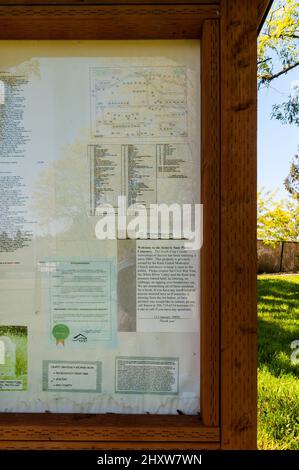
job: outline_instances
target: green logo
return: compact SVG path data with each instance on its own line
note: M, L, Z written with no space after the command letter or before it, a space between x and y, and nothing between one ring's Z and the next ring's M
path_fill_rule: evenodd
M70 332L69 328L66 325L62 324L58 324L54 326L52 330L52 333L56 340L56 345L60 344L60 342L63 346L64 344L65 339L69 336Z

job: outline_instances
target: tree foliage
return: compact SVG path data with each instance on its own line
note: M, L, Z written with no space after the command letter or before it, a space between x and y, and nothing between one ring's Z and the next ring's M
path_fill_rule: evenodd
M299 66L299 0L275 0L271 10L266 20L258 42L258 86L270 86L271 82ZM284 124L291 124L299 126L299 80L292 82L290 89L290 93L286 101L278 104L274 104L272 108L272 118L277 119ZM286 189L292 197L299 199L299 155L295 155L290 167L289 173L284 182Z
M258 239L263 239L266 243L274 245L280 241L298 241L299 237L299 206L298 201L294 199L282 200L275 200L276 192L266 191L262 188L258 193L258 209L257 232Z
M265 22L263 29L259 37L258 48L258 79L260 84L264 83L268 84L275 79L299 65L298 43L299 35L299 0L276 0L268 17Z
M259 86L263 85L269 86L272 81L294 69L299 65L299 0L276 0L266 20L258 42L258 82ZM284 123L289 123L299 125L299 82L294 82L287 101L273 106L272 117L276 118Z
M293 159L293 160L290 167L289 173L284 182L285 187L288 192L295 198L299 201L299 154L297 154Z

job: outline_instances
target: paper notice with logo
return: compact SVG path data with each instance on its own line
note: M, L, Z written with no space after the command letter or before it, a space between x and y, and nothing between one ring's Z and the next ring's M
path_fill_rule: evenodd
M107 259L73 259L71 260L50 261L51 268L49 274L49 304L51 337L56 346L66 347L70 345L79 347L94 346L101 344L111 344L115 341L116 327L116 291L115 266L113 260Z

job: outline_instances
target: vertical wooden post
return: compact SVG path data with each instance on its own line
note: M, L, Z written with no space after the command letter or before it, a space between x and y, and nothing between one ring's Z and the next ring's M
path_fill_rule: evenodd
M220 43L221 65L221 284L221 445L222 449L251 449L256 447L256 375L257 371L256 352L257 327L256 322L256 147L257 134L256 113L256 60L257 0L221 0L221 39Z
M220 209L219 205L220 193L220 79L219 46L219 20L205 20L203 26L201 48L201 200L204 207L203 247L201 251L201 289L200 293L201 307L201 416L205 426L219 426L219 402L220 398L219 387L219 309L220 235Z

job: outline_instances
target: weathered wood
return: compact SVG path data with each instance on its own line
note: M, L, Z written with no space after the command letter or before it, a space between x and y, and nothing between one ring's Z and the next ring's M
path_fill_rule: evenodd
M258 19L257 28L259 32L265 19L273 3L273 0L258 0Z
M256 106L257 97L256 86L256 41L257 3L252 0L223 0L221 19L221 439L222 449L248 449L256 447L256 375L257 371L256 350L257 333L256 312L256 154L257 129Z
M0 441L0 450L108 450L107 442L102 442L92 441L88 442L84 441L83 442L77 441L8 441L10 442ZM190 444L189 442L171 442L169 443L156 441L158 442L109 442L109 450L155 450L159 449L172 450L188 450L192 451L197 450L220 450L220 444L214 443L194 443Z
M0 6L0 39L171 39L196 38L200 37L201 29L204 20L219 17L218 5L166 5L96 6L90 5L85 7L77 6Z
M99 415L49 414L42 414L2 413L0 423L0 435L7 440L40 440L45 441L50 440L83 441L150 441L169 442L174 441L203 442L219 442L219 428L203 427L199 416L173 416L151 415L119 415L115 414Z
M221 0L188 0L186 1L178 0L118 0L0 0L0 4L7 5L64 5L68 4L75 5L81 5L84 9L84 6L89 4L104 5L124 5L157 4L186 4L190 5L195 4L200 4L204 5L209 4L219 4Z
M220 234L220 210L219 206L220 196L220 118L219 33L219 20L207 20L203 26L201 56L201 199L204 211L203 246L201 253L201 284L200 288L201 310L201 414L204 425L215 426L219 425L219 391L220 387L219 378L219 284L220 250L219 238Z

